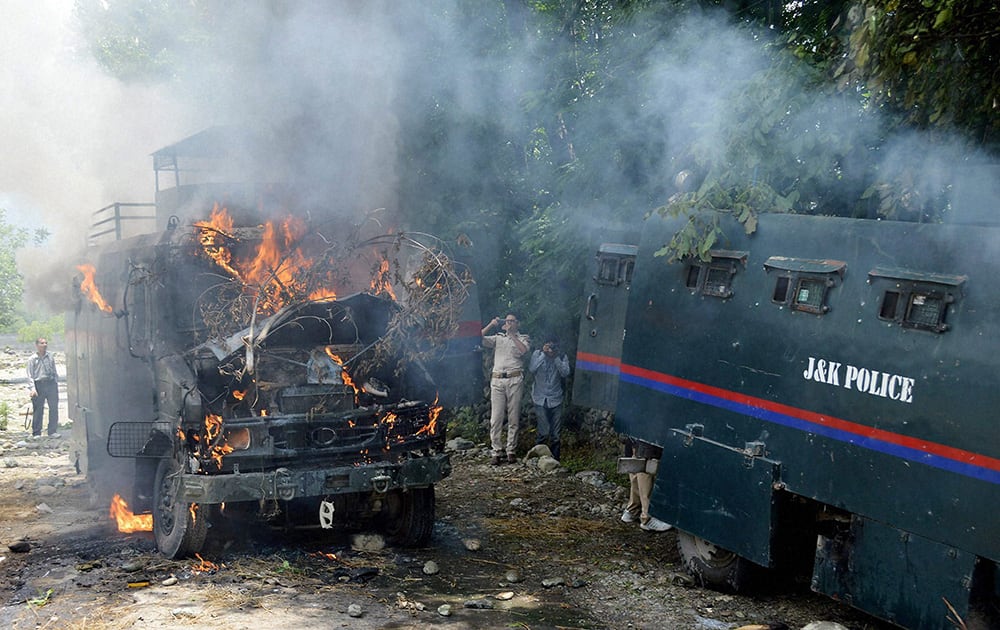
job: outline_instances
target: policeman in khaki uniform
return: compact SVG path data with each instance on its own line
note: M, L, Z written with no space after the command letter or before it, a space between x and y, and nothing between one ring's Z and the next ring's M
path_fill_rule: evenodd
M516 448L524 381L523 358L528 354L530 346L529 337L519 332L519 323L517 317L511 313L502 320L498 317L490 321L481 331L484 347L494 348L494 363L490 382L491 398L490 436L492 451L492 465L516 462ZM505 415L508 423L506 449L502 438L502 432ZM491 335L486 334L500 325L503 332Z

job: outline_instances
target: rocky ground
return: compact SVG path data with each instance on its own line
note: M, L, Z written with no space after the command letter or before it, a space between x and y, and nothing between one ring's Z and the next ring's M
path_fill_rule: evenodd
M252 628L413 628L431 626L454 628L631 628L733 630L740 627L798 629L818 620L856 630L886 630L890 627L827 599L804 592L775 591L751 598L720 593L696 587L679 566L674 532L648 533L618 521L625 490L596 473L541 472L535 460L497 467L490 466L487 453L478 446L453 452L454 473L437 487L437 521L431 547L405 551L384 546L378 535L312 536L221 531L221 545L206 551L203 560L168 561L156 553L151 533L119 533L105 506L91 505L86 480L75 472L66 455L66 437L31 439L22 422L27 399L20 377L31 347L0 350L0 404L8 402L8 428L0 433L0 626L14 628L175 628L209 626L217 630Z

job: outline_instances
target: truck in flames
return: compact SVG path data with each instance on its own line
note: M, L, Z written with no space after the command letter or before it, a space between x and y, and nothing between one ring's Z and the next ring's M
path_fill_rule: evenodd
M70 413L73 419L71 456L103 502L113 496L137 514L150 514L155 542L163 555L173 558L199 553L219 519L247 519L277 527L365 528L382 531L393 544L420 546L430 539L434 521L434 485L451 472L437 397L447 395L440 383L458 374L475 375L481 364L474 347L478 337L461 338L464 331L479 329L469 276L442 249L403 232L362 238L349 229L293 217L242 226L219 204L207 218L184 225L174 218L161 232L135 236L89 249L77 270L74 307L67 315L67 381Z

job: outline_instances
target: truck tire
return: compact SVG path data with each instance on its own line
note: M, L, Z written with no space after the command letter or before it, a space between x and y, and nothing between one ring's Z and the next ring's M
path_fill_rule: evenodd
M172 458L162 459L157 468L154 487L153 524L154 537L159 551L165 556L171 559L186 557L200 552L207 536L208 522L207 514L200 513L196 510L192 515L192 504L177 500L179 479L175 474L180 471L180 464Z
M435 517L435 498L433 486L426 488L417 488L404 491L393 491L386 496L386 505L384 531L389 544L406 547L422 547L428 543L432 534Z
M706 540L686 532L678 530L677 535L679 552L686 569L701 585L723 591L734 592L746 591L750 586L755 567L752 563L732 552L717 546Z

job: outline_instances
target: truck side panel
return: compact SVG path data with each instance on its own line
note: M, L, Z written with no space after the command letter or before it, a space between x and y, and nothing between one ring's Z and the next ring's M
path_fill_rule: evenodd
M120 479L135 479L135 459L108 458L107 453L111 425L118 421L151 422L156 419L154 388L150 365L129 353L128 322L124 314L124 290L128 285L127 280L109 275L127 272L128 266L121 251L111 246L96 262L95 285L104 289L103 298L114 310L110 313L102 310L92 301L79 294L73 311L67 313L68 398L70 414L74 421L71 457L76 459L80 468L98 488L118 487L126 494L125 498L133 507L142 501L128 493L135 490L128 484L121 484Z
M728 240L709 262L668 264L652 256L678 225L648 230L640 249L627 317L616 416L618 430L666 448L652 499L652 514L687 531L722 544L759 563L772 556L774 536L749 535L741 507L758 466L724 467L713 472L722 478L706 485L710 467L692 466L679 435L693 431L723 448L745 452L750 464L757 458L776 463L780 471L771 490L804 498L996 563L1000 558L1000 523L990 507L1000 504L1000 436L994 419L1000 392L992 380L999 368L990 335L1000 316L994 297L1000 292L1000 281L990 261L997 259L1000 229L911 224L765 214L751 238L735 223L723 225ZM871 611L898 619L907 618L906 607L940 606L940 599L930 592L915 592L893 612ZM683 488L712 488L711 502L686 500Z

